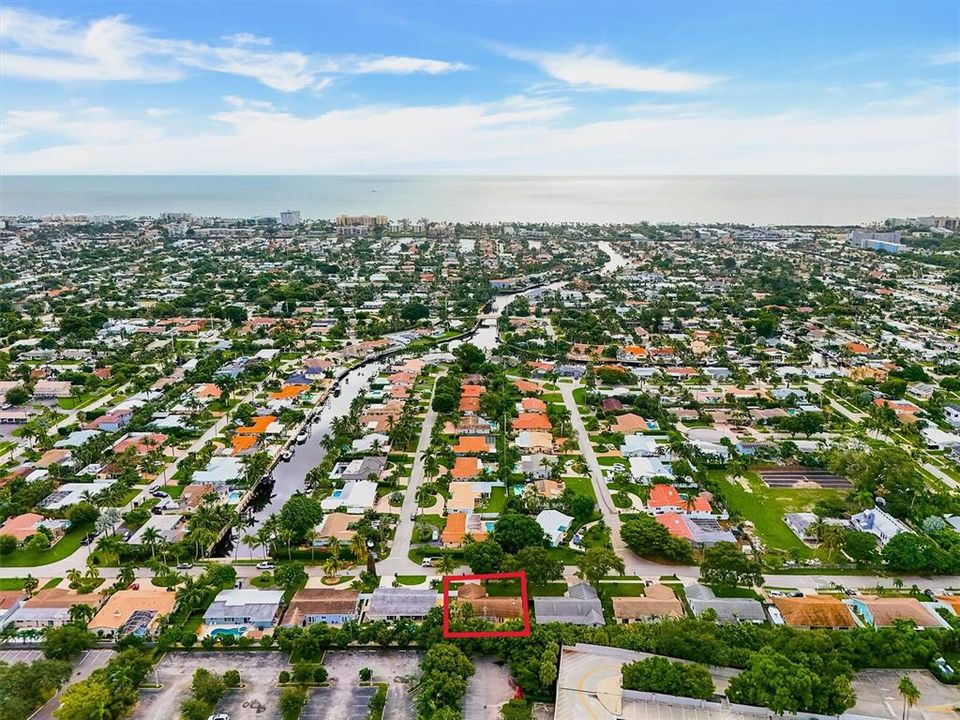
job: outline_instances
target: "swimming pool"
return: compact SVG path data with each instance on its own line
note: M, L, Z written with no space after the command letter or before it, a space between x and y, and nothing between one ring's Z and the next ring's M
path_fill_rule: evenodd
M227 497L227 504L237 504L242 496L242 492L239 490L231 490Z
M493 532L496 522L494 521L485 521L484 524L487 531L489 533Z
M238 638L245 635L247 629L244 625L243 627L233 627L215 628L210 631L209 635L214 637L226 635L232 636Z
M342 494L342 489L337 489L332 492L332 493L330 497L333 498L340 498Z

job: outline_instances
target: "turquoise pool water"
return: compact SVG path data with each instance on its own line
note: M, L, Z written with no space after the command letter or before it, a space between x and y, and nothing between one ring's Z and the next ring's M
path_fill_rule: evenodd
M237 628L214 628L209 634L215 637L225 635L229 635L238 638L242 636L246 633L246 627L241 627Z
M484 524L488 533L489 533L493 532L495 525L495 521L485 521Z

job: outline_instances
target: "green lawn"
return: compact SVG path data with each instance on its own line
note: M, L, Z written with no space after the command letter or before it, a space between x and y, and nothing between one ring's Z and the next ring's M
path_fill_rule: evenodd
M716 597L721 598L741 598L758 600L762 600L752 589L740 587L723 587L714 585L709 587L713 590Z
M610 597L636 597L645 595L645 586L643 582L637 582L633 583L625 582L601 582L600 587L604 594Z
M568 477L563 479L565 487L574 491L580 494L587 495L593 498L596 503L596 496L592 481L588 478L579 478Z
M770 549L790 550L795 548L804 559L813 557L818 554L802 542L782 520L786 513L808 511L820 500L840 497L841 493L834 490L802 489L773 489L766 486L756 473L751 472L746 474L752 492L747 492L740 484L725 479L718 482L728 511L739 513L743 518L752 522L758 535ZM712 472L722 474L722 470Z
M499 513L504 510L506 499L506 488L500 487L494 487L491 491L491 496L486 504L486 512L493 513Z
M22 590L24 587L25 578L0 578L0 591L11 591Z
M396 578L397 582L401 585L418 585L426 581L426 575L397 575Z
M562 582L553 582L555 583L537 584L528 583L527 588L528 598L539 596L552 596L556 597L564 595L568 587L566 583ZM492 597L519 597L521 592L519 581L497 581L486 584L487 594Z
M167 493L171 498L177 498L181 497L186 485L169 485L169 484L161 487L160 489Z
M87 524L73 528L65 534L62 539L49 549L41 551L19 548L9 555L3 556L0 562L4 567L24 567L44 565L65 559L77 551L84 536L92 530L92 525Z

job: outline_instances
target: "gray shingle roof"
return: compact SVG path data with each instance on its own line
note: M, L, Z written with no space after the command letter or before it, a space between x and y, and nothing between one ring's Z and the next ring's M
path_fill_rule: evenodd
M582 599L567 597L533 597L536 618L539 623L555 622L599 626L604 624L604 620L601 603L598 599Z
M437 603L438 595L434 590L403 588L377 588L372 594L367 610L367 616L373 619L391 617L424 617Z
M709 608L716 612L718 622L724 623L749 622L763 622L767 620L762 604L756 600L735 598L692 599L688 597L690 606L695 615L699 616Z

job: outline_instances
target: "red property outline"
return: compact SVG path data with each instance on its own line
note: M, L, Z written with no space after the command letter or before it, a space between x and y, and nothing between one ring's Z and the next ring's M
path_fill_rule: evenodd
M529 611L526 572L521 570L516 572L453 576L443 576L443 637L464 639L528 637L531 633L530 609ZM523 611L524 629L516 631L469 631L453 632L449 630L450 614L450 582L460 582L474 580L508 580L510 579L520 579L521 599Z

